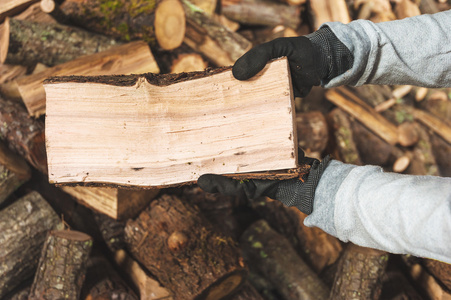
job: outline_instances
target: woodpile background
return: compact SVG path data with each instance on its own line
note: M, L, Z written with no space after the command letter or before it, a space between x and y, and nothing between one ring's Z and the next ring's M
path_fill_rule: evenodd
M41 82L51 76L187 72L229 65L253 46L275 38L308 34L325 21L349 22L354 19L368 19L379 22L450 9L450 1L420 0L220 0L160 0L156 1L94 0L2 0L0 4L0 176L0 299L222 299L379 299L451 299L451 266L440 262L403 255L396 255L343 243L318 229L303 226L304 215L297 210L265 198L252 200L207 194L195 186L145 191L110 188L54 186L48 182L44 132L45 124L45 93ZM385 170L408 174L451 176L451 89L428 89L409 86L366 86L358 88L344 87L327 90L315 87L308 97L296 100L298 140L307 155L320 158L329 153L347 163L381 165Z

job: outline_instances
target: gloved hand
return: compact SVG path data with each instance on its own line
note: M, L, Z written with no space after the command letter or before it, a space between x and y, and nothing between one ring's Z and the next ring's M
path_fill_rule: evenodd
M322 82L325 84L335 77L344 73L352 67L354 58L352 54L349 50L335 35L329 27L325 26L313 33L306 36L287 38L279 38L255 47L246 53L235 62L232 71L235 78L239 80L245 80L254 76L265 67L266 63L272 59L286 56L289 62L294 89L295 97L303 97L307 95L313 86L319 86Z
M214 193L220 193L229 196L237 196L244 195L250 199L257 198L261 196L266 196L275 200L279 200L284 204L288 206L295 206L301 211L307 214L312 214L315 191L321 176L330 161L330 157L326 156L321 162L319 160L305 157L303 151L299 149L299 160L301 164L307 164L311 165L310 172L301 179L296 178L287 180L236 180L224 176L212 174L205 174L199 177L197 182L199 187L207 192Z

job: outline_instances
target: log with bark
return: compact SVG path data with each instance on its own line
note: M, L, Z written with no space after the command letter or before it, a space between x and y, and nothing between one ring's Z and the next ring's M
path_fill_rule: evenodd
M97 212L105 214L114 219L123 220L137 216L142 209L157 195L159 191L158 189L146 190L130 190L119 188L103 187L63 186L62 189L67 193L74 197L78 202Z
M246 274L242 260L235 242L229 237L217 232L196 207L182 201L174 196L164 195L156 200L134 220L128 220L125 230L126 242L131 253L141 263L167 288L173 292L174 298L179 299L219 299L233 293L243 282Z
M281 3L263 0L223 0L221 3L221 13L230 19L240 23L240 24L251 25L276 26L280 25L289 27L296 30L301 24L301 6L292 6Z
M439 176L440 172L433 152L431 143L430 139L430 135L427 131L423 126L417 126L417 130L419 141L412 150L411 155L412 156L410 164L406 171L407 173L417 175L432 175Z
M93 75L126 74L135 74L147 72L159 73L159 68L147 44L142 41L138 41L116 46L104 51L89 55L83 56L60 65L55 66L38 73L20 78L17 82L21 96L31 116L37 117L45 113L46 105L46 93L43 86L43 81L51 76L74 75Z
M96 34L73 27L65 26L58 24L47 24L7 18L0 27L0 63L14 64L19 65L32 66L39 62L45 65L50 66L61 64L82 56L104 51L112 47L120 44L111 38Z
M241 35L229 29L208 15L196 6L192 4L187 0L182 0L187 20L187 26L184 41L191 48L207 57L215 66L228 66L232 64L247 51L251 49L252 44Z
M323 151L326 149L329 138L329 132L327 122L325 116L321 112L317 111L312 111L304 113L296 113L296 123L298 140L298 144L305 152L306 156L320 158Z
M330 295L330 299L379 299L382 286L382 276L386 268L389 256L387 252L362 247L352 244L348 244L344 253L340 260L333 287Z
M333 1L323 0L310 0L309 2L310 14L313 20L312 19L314 29L317 30L323 23L336 21L344 23L349 23L351 20L348 10L347 5L345 0L337 0Z
M15 154L5 146L3 142L0 141L0 204L2 204L8 197L12 193L31 177L31 171L29 167L23 159L19 156Z
M234 295L229 298L231 300L266 300L262 296L251 283L247 281L243 285Z
M307 215L301 212L296 208L293 207L289 208L283 205L280 201L272 200L268 198L260 198L250 201L250 205L258 214L262 218L273 228L291 242L292 246L298 254L316 273L320 273L327 267L335 263L338 259L342 251L342 247L339 240L316 227L306 227L303 223Z
M40 194L36 192L32 192L18 200L4 209L0 211L0 299L23 281L30 277L32 277L37 267L42 247L48 231L53 229L57 229L61 224L60 220L55 212Z
M150 74L123 76L79 77L74 76L54 78L45 83L47 98L46 134L49 163L49 180L54 183L107 183L126 186L153 187L167 186L196 181L203 173L236 174L242 178L251 178L249 172L254 172L255 178L292 178L298 176L297 147L293 118L294 110L287 60L283 58L272 62L251 81L239 81L234 79L229 68L223 68L197 73L160 75Z
M30 164L41 172L47 174L47 160L45 147L44 128L43 121L30 118L25 108L18 102L4 99L0 97L0 125L0 139L4 140L10 149L25 158Z
M329 290L313 271L309 268L297 254L288 240L270 227L267 222L263 220L259 220L251 225L243 234L240 240L243 256L249 264L251 269L253 268L257 270L261 273L276 287L278 292L286 299L314 299L316 300L328 298Z
M91 300L119 299L124 300L138 300L138 298L133 291L124 281L116 271L108 260L103 256L97 254L91 256L87 263L86 277L85 282L82 287L80 299ZM141 299L147 299L146 297Z
M176 0L171 0L145 1L141 0L125 1L125 2L113 0L104 1L100 0L89 0L85 1L67 0L61 6L61 10L67 17L72 22L80 26L95 32L121 39L125 41L136 40L143 40L153 45L157 44L165 50L170 50L178 47L182 44L185 33L185 16L180 1Z
M38 266L30 292L29 299L79 299L82 286L84 282L87 264L93 243L92 238L88 235L79 231L69 230L52 230L49 233L44 244Z

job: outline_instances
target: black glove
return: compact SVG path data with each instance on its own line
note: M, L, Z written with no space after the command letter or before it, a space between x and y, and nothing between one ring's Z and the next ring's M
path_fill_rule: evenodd
M265 67L266 63L272 59L286 56L289 61L294 91L296 97L304 97L309 93L312 87L320 85L322 79L326 83L335 77L344 73L352 67L354 58L352 54L349 50L334 34L329 27L326 26L309 35L300 37L284 38L279 38L255 47L246 53L236 61L233 67L233 74L236 79L241 80L246 80L254 76Z
M308 174L304 175L302 179L297 178L286 180L235 180L221 175L207 174L200 176L197 182L200 188L207 192L214 193L220 193L229 196L240 196L245 195L247 198L252 199L262 196L266 196L279 201L288 206L295 206L301 211L307 214L312 214L315 191L321 176L330 161L330 157L326 156L321 162L319 160L305 157L303 151L299 149L300 161L303 164L310 164L311 168Z

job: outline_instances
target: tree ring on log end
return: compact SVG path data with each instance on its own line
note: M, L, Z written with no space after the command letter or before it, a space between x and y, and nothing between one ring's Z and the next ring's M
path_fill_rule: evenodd
M209 300L213 300L220 299L223 297L231 294L239 288L244 282L246 272L243 268L243 270L239 270L232 272L234 273L229 274L216 282L215 284L211 286L206 290L198 297L195 299L198 300L202 299Z
M185 21L185 13L182 4L177 0L165 0L160 3L157 8L155 14L155 20L154 25L156 38L160 46L161 47L166 50L171 50L179 47L182 43L185 36Z
M4 24L0 24L0 64L2 64L5 62L7 55L9 46L10 28L9 18L6 18L3 23Z

